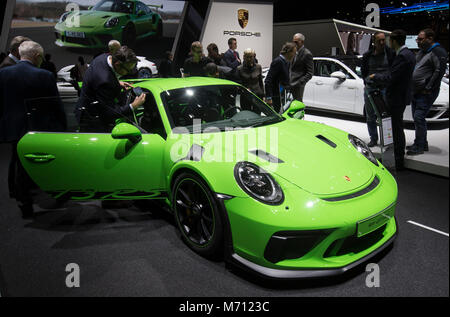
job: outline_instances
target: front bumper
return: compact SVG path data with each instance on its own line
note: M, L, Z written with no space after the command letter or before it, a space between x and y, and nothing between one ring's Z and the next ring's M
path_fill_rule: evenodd
M343 267L324 269L312 269L290 270L285 270L268 268L251 262L236 254L232 254L231 257L235 264L243 268L256 273L265 278L278 279L306 279L330 277L334 277L342 275L352 269L366 262L380 253L393 244L397 234L394 234L391 238L373 252L362 258Z
M389 209L392 215L395 211L397 196L397 188L395 180L385 169L380 169L378 176L381 182L370 191L358 197L349 196L349 200L325 201L294 186L277 179L286 194L285 202L279 206L268 206L249 198L236 197L223 202L230 225L229 260L239 266L244 267L265 277L285 279L311 278L315 277L332 276L342 274L378 254L394 241L397 230L395 218L391 218L371 232L358 238L357 231L359 222ZM322 236L308 247L298 242L298 249L306 249L301 251L292 248L293 244L271 244L275 237L283 236L283 232L298 235L314 233ZM276 254L277 246L279 246L281 256Z
M55 44L61 47L86 48L105 48L110 40L122 40L122 28L120 27L109 29L103 29L99 30L96 28L76 28L68 29L57 26L55 28L55 35L56 39ZM66 31L70 31L82 33L84 34L84 37L72 37L66 35Z

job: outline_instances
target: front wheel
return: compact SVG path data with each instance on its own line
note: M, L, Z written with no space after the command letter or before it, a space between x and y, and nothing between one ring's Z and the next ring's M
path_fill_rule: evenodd
M178 176L175 181L172 192L172 207L177 225L183 239L191 249L203 256L210 257L218 257L223 249L223 224L218 206L213 194L206 183L199 177L193 173L185 172Z

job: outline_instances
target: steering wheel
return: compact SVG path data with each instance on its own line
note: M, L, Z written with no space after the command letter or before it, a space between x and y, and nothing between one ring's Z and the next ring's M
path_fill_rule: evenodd
M225 115L231 110L236 109L240 109L238 110L242 111L242 108L239 106L233 106L228 109L224 111L223 116L224 118L228 117Z

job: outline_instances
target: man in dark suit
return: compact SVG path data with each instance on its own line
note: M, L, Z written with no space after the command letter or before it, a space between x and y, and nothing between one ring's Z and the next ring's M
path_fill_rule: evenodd
M396 56L393 61L389 73L383 73L373 74L369 76L374 82L387 83L386 92L387 103L391 111L395 158L397 171L404 169L405 137L403 126L403 115L406 105L410 104L412 96L412 77L416 62L415 55L405 46L406 32L402 30L394 30L390 36L390 47L396 51Z
M313 56L311 52L304 46L305 38L303 34L298 33L293 36L293 41L296 45L297 49L297 52L291 65L290 70L290 84L292 93L295 100L303 101L303 96L306 83L311 79L314 73L314 69Z
M269 71L265 79L265 86L266 102L274 108L279 113L281 106L280 85L284 89L289 88L289 64L295 56L296 52L296 45L293 43L287 43L283 45L281 50L280 55L273 60L270 66Z
M145 100L145 93L137 97L130 105L120 101L121 92L132 87L129 83L119 81L120 77L132 73L138 61L133 51L126 46L123 46L112 55L106 54L100 55L94 59L85 73L80 97L75 112L77 118L80 122L80 131L89 132L111 132L115 124L116 119L131 115L135 109L144 104ZM85 118L98 118L98 120L85 120Z
M45 104L48 108L43 116L38 116L32 121L46 131L66 131L66 118L63 107L60 101L55 79L51 72L39 68L43 60L43 49L39 44L31 41L24 41L19 48L21 59L17 64L0 70L0 141L12 144L12 152L9 170L8 180L11 197L15 197L24 218L33 216L33 201L30 191L33 185L31 180L21 164L17 154L17 143L29 130L36 128L29 126L27 118L27 104L41 100L41 104Z
M0 69L6 67L14 65L20 60L19 49L20 44L25 41L29 41L30 39L26 37L22 36L17 36L12 39L12 40L10 44L10 52L8 56L0 63Z
M223 58L226 64L226 66L230 67L233 71L240 65L241 65L241 61L239 55L240 54L236 51L237 47L237 42L236 38L230 38L228 41L229 50L226 51Z

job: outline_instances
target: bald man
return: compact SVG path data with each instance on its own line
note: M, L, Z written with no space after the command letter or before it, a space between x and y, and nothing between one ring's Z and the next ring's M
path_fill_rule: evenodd
M290 84L292 93L295 100L303 101L303 96L306 83L312 78L314 71L313 56L311 52L304 46L305 41L305 37L302 33L298 33L293 36L293 41L297 48L297 52L291 64L290 69Z

